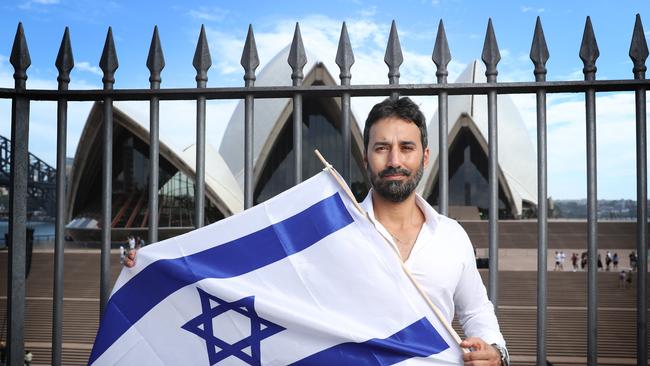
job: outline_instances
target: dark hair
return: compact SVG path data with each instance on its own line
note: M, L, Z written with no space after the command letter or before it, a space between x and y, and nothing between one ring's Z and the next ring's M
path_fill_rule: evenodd
M369 135L372 125L379 120L390 117L396 117L414 123L420 131L421 136L421 140L423 151L428 146L426 120L424 116L417 105L407 96L402 98L387 98L381 102L373 106L366 120L364 130L364 153L367 153L369 141Z

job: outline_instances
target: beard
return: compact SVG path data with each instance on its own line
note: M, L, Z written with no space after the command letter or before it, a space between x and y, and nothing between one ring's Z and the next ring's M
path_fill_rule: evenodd
M367 174L373 188L381 197L393 202L402 202L412 194L417 186L423 175L423 159L414 175L411 170L403 168L387 168L376 174L372 170L368 164ZM408 178L404 180L394 180L384 179L384 177L391 175L398 175L400 174L405 176Z

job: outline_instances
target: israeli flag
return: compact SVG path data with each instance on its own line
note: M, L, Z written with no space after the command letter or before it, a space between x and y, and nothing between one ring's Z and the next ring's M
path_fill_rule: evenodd
M148 246L139 251L136 267L122 270L102 318L89 361L93 365L429 365L462 364L461 349L439 321L403 271L398 256L365 215L360 213L329 172L321 173L262 204L211 225L171 239Z

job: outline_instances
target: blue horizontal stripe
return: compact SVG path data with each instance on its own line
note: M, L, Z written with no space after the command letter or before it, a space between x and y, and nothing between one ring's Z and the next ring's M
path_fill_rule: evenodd
M391 365L415 357L427 357L442 352L450 347L426 318L423 318L385 339L373 339L360 343L342 343L309 356L292 364L296 366L333 365L342 366L349 365L378 366Z
M176 291L188 285L207 278L230 278L256 270L304 250L332 233L350 224L353 220L338 194L334 194L299 213L282 221L227 243L184 257L156 261L145 268L119 289L110 299L105 310L89 361L90 365L100 356L125 332L157 304ZM228 221L229 225L248 225L247 214L243 213ZM229 226L223 226L218 229L226 231Z

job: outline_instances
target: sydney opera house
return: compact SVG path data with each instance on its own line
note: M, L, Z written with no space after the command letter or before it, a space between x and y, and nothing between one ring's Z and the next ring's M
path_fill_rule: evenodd
M485 219L489 205L487 123L487 97L467 95L449 97L449 194L450 216L459 215L464 219ZM113 239L120 240L127 235L139 235L146 238L149 213L147 204L149 121L137 113L131 113L118 102L113 113L114 123L112 218ZM521 116L509 96L501 94L498 98L499 132L499 217L504 218L519 218L527 216L536 207L536 187L535 153ZM288 99L261 99L255 101L254 142L254 203L260 203L293 185L292 102ZM98 240L101 211L101 137L102 105L95 104L89 114L74 159L69 181L67 234L76 240ZM206 145L205 220L208 224L243 210L244 156L244 102L240 101L231 116L218 117L228 123L221 143L212 141ZM159 237L163 239L192 229L194 225L194 195L195 155L194 144L178 152L171 142L160 137ZM303 177L308 177L322 170L322 164L310 152L317 147L335 167L342 166L343 160L339 98L304 98L303 103ZM366 116L355 113L353 97L351 123L352 149L351 160L351 187L358 200L363 199L369 187L364 168L362 126ZM431 159L417 191L435 206L438 200L438 116L435 112L427 121ZM290 49L286 48L272 59L257 76L256 86L289 85L291 71L286 61ZM303 85L336 85L332 70L309 54ZM475 61L470 64L455 82L461 83L484 83L485 79L483 66ZM210 145L219 146L217 152Z

